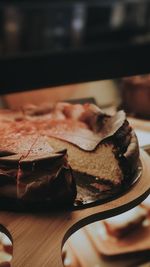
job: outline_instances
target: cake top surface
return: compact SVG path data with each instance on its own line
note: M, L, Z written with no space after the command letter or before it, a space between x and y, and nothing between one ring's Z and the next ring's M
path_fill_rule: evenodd
M37 106L29 105L23 108L18 111L8 110L0 110L0 131L1 139L0 150L7 150L11 149L15 154L21 146L23 150L29 150L29 147L31 147L33 142L37 142L37 140L40 136L44 136L53 137L66 141L73 144L86 151L93 151L100 142L109 137L114 135L122 126L126 119L125 113L122 111L116 112L116 114L112 116L106 114L101 111L96 105L90 104L83 104L85 105L77 104L61 103L52 104L42 105L38 107ZM53 148L49 148L49 152L51 152Z

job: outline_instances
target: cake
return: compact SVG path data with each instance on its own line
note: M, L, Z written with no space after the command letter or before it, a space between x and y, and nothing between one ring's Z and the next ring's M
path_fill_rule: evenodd
M143 225L141 224L147 219L148 215L148 213L146 209L145 210L142 206L138 206L134 208L117 216L115 216L106 220L103 221L104 225L105 225L107 234L116 238L121 238L131 233L139 227Z
M0 159L0 196L6 197L10 197L32 202L38 202L40 203L46 201L54 202L56 205L62 202L65 203L72 203L76 196L76 186L73 178L71 169L67 161L67 154L65 149L61 151L54 151L50 146L46 137L40 136L31 135L20 138L19 142L15 142L15 147L11 146L12 150L11 152L2 151L6 156L2 156ZM14 154L14 150L18 152Z
M106 114L95 105L91 104L79 104L58 103L54 104L41 105L40 107L29 105L17 111L9 110L0 110L0 134L1 138L0 149L0 195L13 196L17 198L29 201L45 200L69 202L74 202L76 195L76 179L82 178L86 181L91 180L91 184L101 191L105 190L105 186L108 188L119 187L130 179L137 168L139 157L139 149L136 135L129 124L123 111L119 111L113 116Z

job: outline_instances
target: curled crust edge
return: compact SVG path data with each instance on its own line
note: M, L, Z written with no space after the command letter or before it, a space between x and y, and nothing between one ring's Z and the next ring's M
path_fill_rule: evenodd
M132 130L131 134L131 138L130 143L126 151L123 155L127 161L131 169L131 172L134 173L137 169L139 161L139 155L140 155L138 142L137 137L134 131Z

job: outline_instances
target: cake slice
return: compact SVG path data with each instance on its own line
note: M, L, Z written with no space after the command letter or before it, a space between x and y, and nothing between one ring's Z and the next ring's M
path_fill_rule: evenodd
M134 208L117 216L115 216L113 217L103 221L104 224L106 229L107 234L116 238L122 238L130 234L140 226L142 226L142 224L148 216L148 212L143 208L140 206L138 206Z
M76 196L76 186L72 174L71 169L67 161L67 150L58 151L54 151L50 146L47 141L46 137L40 136L36 138L28 150L24 150L24 154L21 148L20 153L6 156L0 157L0 195L6 197L19 199L24 201L37 202L44 202L48 201L52 203L58 204L73 203ZM28 143L28 139L24 138L24 146Z

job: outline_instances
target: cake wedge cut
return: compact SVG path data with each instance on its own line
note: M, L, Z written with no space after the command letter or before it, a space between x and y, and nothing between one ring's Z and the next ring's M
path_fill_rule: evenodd
M46 203L47 201L52 204L70 204L74 202L76 195L76 187L75 182L73 178L71 169L67 161L67 150L58 151L54 151L50 146L47 141L46 137L38 136L34 141L31 146L29 150L22 153L22 149L18 154L9 155L0 157L0 195L4 197L23 200L24 202L41 203ZM24 146L27 141L28 143L28 139L24 138Z

